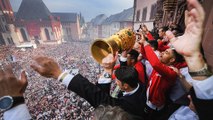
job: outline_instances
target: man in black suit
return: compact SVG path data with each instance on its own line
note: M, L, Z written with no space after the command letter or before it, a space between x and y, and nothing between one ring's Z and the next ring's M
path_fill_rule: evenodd
M61 71L59 66L58 65L53 59L45 57L39 57L34 60L40 65L38 66L34 65L30 66L36 71L43 76L57 79L67 86L69 90L73 91L86 100L96 109L99 105L103 105L118 106L133 116L138 119L143 119L143 112L144 108L145 94L144 87L138 83L138 74L134 67L126 67L128 66L121 67L115 71L116 81L117 84L123 92L123 96L117 99L110 96L108 92L101 90L105 88L108 88L111 82L111 76L114 65L117 57L113 57L113 56L114 55L110 54L105 58L104 58L102 62L102 66L104 67L104 71L98 81L98 86L95 85L89 82L88 79L79 74L75 75L64 72Z

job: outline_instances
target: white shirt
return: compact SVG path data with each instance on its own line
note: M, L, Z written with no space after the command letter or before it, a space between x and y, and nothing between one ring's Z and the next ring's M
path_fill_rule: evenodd
M19 105L3 113L5 114L3 116L4 120L30 120L31 118L31 116L27 107L26 104L23 104Z
M199 119L196 113L195 113L187 106L182 106L177 110L170 116L168 120L199 120Z
M211 77L207 78L207 79L202 81L194 80L193 80L192 84L194 88L196 96L198 97L196 98L203 99L213 99L213 74Z
M136 86L138 87L133 90L129 92L123 92L123 96L128 96L134 94L139 88L139 84Z

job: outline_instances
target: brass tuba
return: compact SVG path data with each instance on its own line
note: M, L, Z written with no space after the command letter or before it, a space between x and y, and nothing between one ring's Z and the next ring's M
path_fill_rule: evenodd
M134 45L136 37L135 38L135 33L130 29L123 29L108 38L104 39L98 39L93 42L91 46L91 53L93 57L97 62L101 64L102 63L102 59L107 56L107 55L111 53L114 54L118 51L119 52L121 52L125 50L131 50Z

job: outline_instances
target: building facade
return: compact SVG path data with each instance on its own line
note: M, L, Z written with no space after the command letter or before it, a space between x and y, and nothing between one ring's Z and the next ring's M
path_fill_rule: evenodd
M102 33L103 35L103 27L102 25L103 21L108 17L104 14L101 14L97 16L90 21L87 25L87 34L89 39L92 40L99 38L102 38L103 37Z
M2 45L17 44L18 40L17 39L17 35L15 31L14 22L14 13L13 13L11 5L9 0L1 0L0 3L0 45Z
M106 15L102 14L101 14L97 16L93 19L87 24L87 33L90 39L93 40L100 38L107 38L114 34L120 30L125 28L129 28L132 29L133 25L133 8L128 8L130 9L126 9L119 13L111 15L112 16L107 17Z
M23 0L17 13L15 19L15 23L16 31L18 35L19 41L21 43L33 43L36 41L42 43L61 43L63 39L62 32L62 27L59 16L58 18L52 15L42 0Z
M185 28L184 23L184 12L186 8L186 1L184 0L148 0L150 1L144 0L135 0L134 3L134 29L136 30L138 29L140 24L144 24L149 28L147 29L151 30L155 27L159 27L158 28L163 26L178 25L183 29Z
M120 30L125 28L129 28L132 29L133 27L133 13L134 9L133 8L129 8L129 9L124 10L121 12L110 16L102 22L102 38L106 38L109 37L114 34Z
M63 33L63 37L65 41L74 41L79 40L82 38L80 37L82 32L81 30L80 21L80 16L76 13L54 13L52 14L56 17L59 17L62 25Z
M157 10L157 0L134 0L134 19L133 17L134 25L134 30L136 30L140 28L138 27L142 24L145 24L148 28L150 30L154 28L153 23L155 19L155 15Z
M2 11L0 11L0 33L1 31L0 36L0 45L13 44L13 42L12 38L10 34L10 31L8 25L6 21L6 19Z

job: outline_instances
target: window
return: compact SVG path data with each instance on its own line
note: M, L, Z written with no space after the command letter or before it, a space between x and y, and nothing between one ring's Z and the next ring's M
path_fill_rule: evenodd
M5 32L4 25L3 21L2 22L0 19L0 32L4 32L4 30ZM0 18L3 20L3 18L3 17Z
M1 24L0 26L0 32L4 32L4 30Z
M34 36L35 40L38 40L39 38L39 36Z
M2 0L3 8L6 9L6 5L5 0Z
M144 9L143 7L142 20L142 21L146 21L147 9L147 7L145 7Z
M157 4L156 3L152 5L151 10L150 16L150 20L154 20L156 12L157 12Z
M66 28L66 33L68 36L69 32L69 28Z
M138 10L136 16L136 21L139 21L140 17L140 10Z
M5 18L3 17L2 16L2 21L5 22Z
M12 45L13 44L14 46L14 42L11 36L10 40Z
M5 26L5 30L8 32L9 32L9 28L6 24Z
M69 28L69 33L71 36L71 28Z
M8 43L11 44L12 44L10 38L7 38Z

